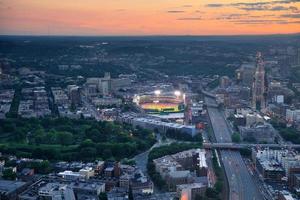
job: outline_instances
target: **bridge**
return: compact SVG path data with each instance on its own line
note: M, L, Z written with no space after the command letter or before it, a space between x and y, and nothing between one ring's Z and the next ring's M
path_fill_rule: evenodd
M259 148L273 148L278 149L283 148L287 148L291 149L300 148L300 145L294 144L246 144L228 143L203 143L203 147L207 149L213 149L211 148L222 149L237 150L239 149L256 147Z
M204 95L214 99L216 98L216 95L207 91L203 90L200 91L204 94Z
M216 96L215 95L204 90L200 91L206 96L207 96L213 99L214 100L209 100L207 99L204 104L204 105L208 106L206 107L218 108L218 105L215 100L216 98Z
M208 103L204 103L204 105L206 105L208 107L218 108L218 104Z

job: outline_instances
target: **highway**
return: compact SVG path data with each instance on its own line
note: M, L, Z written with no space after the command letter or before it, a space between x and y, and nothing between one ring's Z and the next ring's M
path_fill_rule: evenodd
M221 158L225 171L228 180L229 188L229 200L257 200L264 199L260 192L259 193L258 185L256 185L251 177L245 164L240 153L236 151L226 150L221 150L220 153ZM231 132L224 117L222 112L215 107L209 107L209 105L207 109L210 118L213 130L215 137L217 143L232 143L231 136ZM216 104L214 99L210 97L205 97L205 102L208 104Z

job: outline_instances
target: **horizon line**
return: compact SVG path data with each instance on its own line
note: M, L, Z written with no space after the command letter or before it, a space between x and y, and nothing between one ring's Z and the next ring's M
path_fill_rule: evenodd
M73 35L65 34L67 35L61 34L12 34L0 34L0 37L228 37L247 36L277 36L300 35L300 32L297 32L293 33L281 33L261 34L220 34L202 35L190 34L192 35L184 34L156 34L136 35L109 35L78 35L75 34Z

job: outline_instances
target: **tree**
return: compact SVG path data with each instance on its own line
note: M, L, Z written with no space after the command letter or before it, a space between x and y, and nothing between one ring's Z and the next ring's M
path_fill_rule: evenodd
M16 178L16 173L11 169L13 168L7 168L9 169L5 169L3 172L3 179L8 180L15 180Z
M50 131L46 134L44 138L45 142L47 142L47 144L57 144L57 131L53 130Z
M0 149L3 153L14 154L21 157L45 159L50 160L63 160L68 161L80 158L86 160L90 160L98 157L107 158L112 158L120 160L126 157L132 157L138 153L150 148L156 142L152 131L140 128L136 129L129 125L118 124L113 122L97 122L96 120L57 118L32 118L28 119L18 118L13 119L0 119L0 133L2 137L0 137ZM13 143L8 146L7 142Z
M92 129L90 129L86 130L86 136L89 140L90 139L95 142L98 142L102 139L104 138L101 138L101 134L99 130L95 128Z
M32 168L34 169L36 173L42 174L46 174L50 173L52 169L51 168L50 162L48 161L44 161L40 162L35 162L27 163L29 164L25 167Z
M233 133L232 137L232 141L235 143L240 143L241 141L240 134L236 132L234 133Z
M216 198L218 196L218 192L213 188L207 188L206 192L206 196L210 198Z
M107 200L107 194L102 192L99 194L99 200Z
M59 143L62 145L70 145L72 144L74 140L73 138L73 134L69 132L59 132L57 135Z
M219 194L222 190L223 186L223 182L222 182L218 180L215 184L214 187L215 189Z
M95 145L95 144L91 139L87 139L83 141L80 146L81 148L84 147L94 147Z
M250 149L244 148L240 149L240 151L241 155L245 157L249 157L250 158L251 157L251 153L252 153Z
M104 149L103 154L102 154L104 158L111 158L113 155L110 149L109 148L105 148L107 149Z
M129 165L133 166L136 165L136 161L134 159L130 159L126 158L122 160L122 164Z
M25 131L19 128L17 128L15 132L14 137L13 136L14 141L16 141L20 142L24 140L26 136Z
M96 148L90 147L84 147L86 148L82 148L79 153L79 158L82 160L86 161L90 161L95 160L97 152Z
M45 133L45 132L43 128L41 128L37 129L34 133L34 140L36 144L40 144L47 143L47 141L46 143L44 139Z
M195 196L195 200L205 200L206 198L199 194L196 194Z
M15 126L10 122L6 122L8 123L4 123L2 127L4 132L9 132L10 133L15 131Z

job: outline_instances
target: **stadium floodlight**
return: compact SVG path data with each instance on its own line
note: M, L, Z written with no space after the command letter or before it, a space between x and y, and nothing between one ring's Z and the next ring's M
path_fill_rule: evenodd
M181 94L181 92L179 91L175 91L174 93L176 97L179 97Z
M161 91L160 90L156 90L154 91L155 95L159 96L161 93Z

